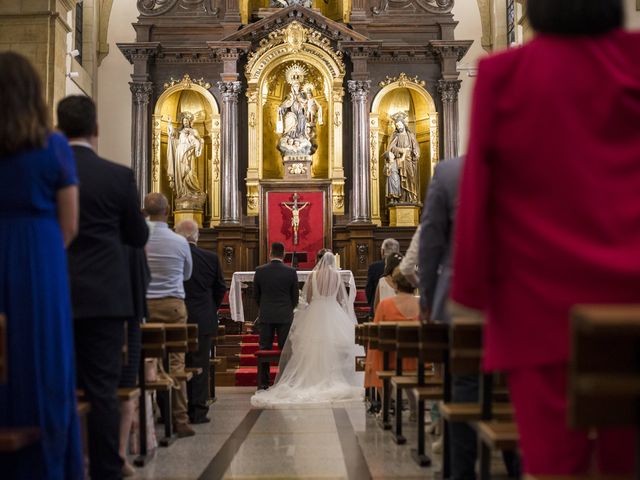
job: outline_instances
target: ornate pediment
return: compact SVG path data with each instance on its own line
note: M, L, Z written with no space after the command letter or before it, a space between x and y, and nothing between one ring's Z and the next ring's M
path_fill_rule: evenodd
M271 32L282 29L292 22L298 22L304 27L318 32L324 37L332 41L366 41L368 38L345 25L332 20L313 10L297 5L293 5L288 7L278 10L269 16L263 19L249 25L221 40L224 41L236 41L240 40L253 42L268 37Z

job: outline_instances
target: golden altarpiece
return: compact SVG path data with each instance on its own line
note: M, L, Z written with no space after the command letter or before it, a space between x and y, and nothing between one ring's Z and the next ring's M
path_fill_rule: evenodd
M456 64L464 55L472 42L454 39L455 23L452 14L453 0L211 0L138 0L140 15L134 26L137 42L118 45L133 66L132 81L134 166L141 193L160 190L170 198L175 222L192 217L202 226L201 245L218 251L227 275L236 270L252 270L266 258L267 243L282 236L289 250L311 255L317 247L333 248L362 284L369 264L377 259L380 244L385 237L396 237L405 249L420 218L423 198L438 160L458 155L458 93L460 86Z

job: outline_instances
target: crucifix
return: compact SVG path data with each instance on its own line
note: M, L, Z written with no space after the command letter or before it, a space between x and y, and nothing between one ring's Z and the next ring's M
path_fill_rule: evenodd
M293 195L293 202L283 202L280 204L292 212L292 218L291 223L293 231L293 244L298 246L298 234L300 223L300 212L310 204L310 202L305 202L299 203L298 201L300 197L296 191Z

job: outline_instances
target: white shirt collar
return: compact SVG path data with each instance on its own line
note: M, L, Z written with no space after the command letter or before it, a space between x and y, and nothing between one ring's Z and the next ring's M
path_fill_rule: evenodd
M92 150L92 151L96 151L95 150L92 144L85 140L79 139L75 139L77 140L70 140L69 143L70 146L78 146L88 148Z

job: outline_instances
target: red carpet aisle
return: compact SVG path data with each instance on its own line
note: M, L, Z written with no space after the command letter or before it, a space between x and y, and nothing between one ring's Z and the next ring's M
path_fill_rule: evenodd
M256 358L254 354L259 348L258 339L258 335L245 334L241 336L239 359L239 366L235 372L235 386L256 386L257 374ZM272 366L270 371L271 377L272 383L278 371L277 366ZM275 343L272 348L277 349L277 343Z

